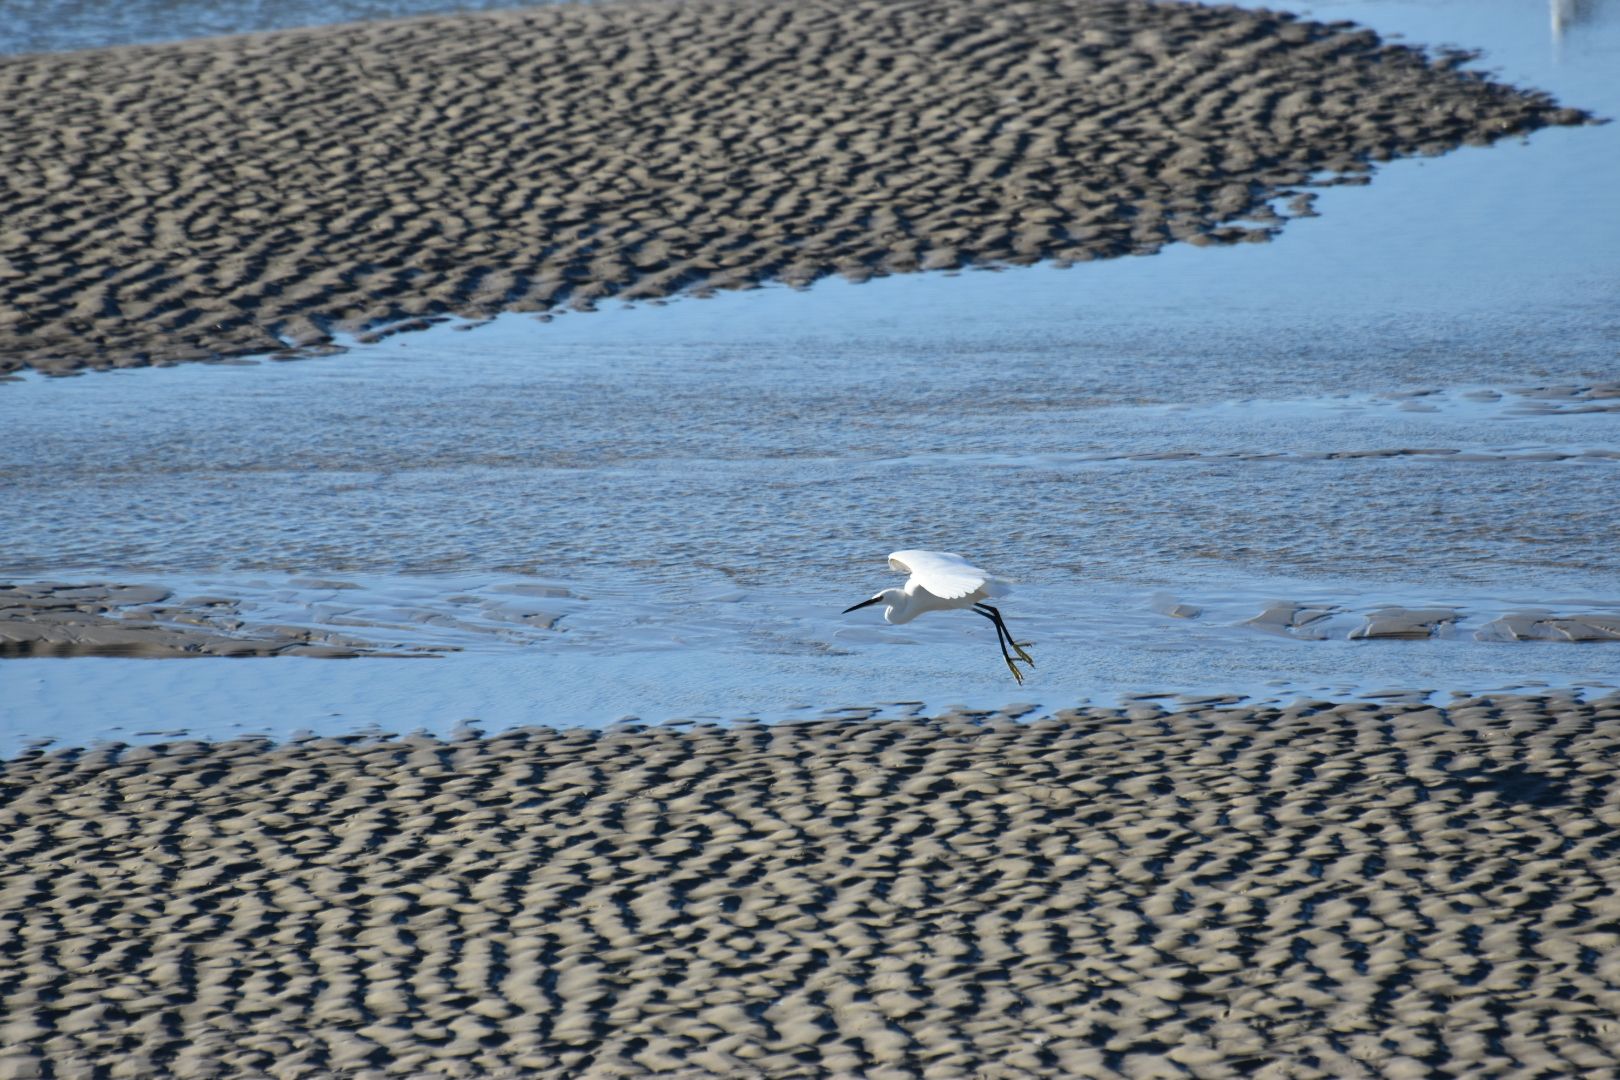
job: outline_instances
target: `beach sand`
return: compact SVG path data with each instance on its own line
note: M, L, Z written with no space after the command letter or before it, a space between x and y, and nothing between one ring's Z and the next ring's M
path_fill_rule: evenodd
M1612 764L1620 750L1620 699L1466 698L1447 706L1304 703L1286 708L1080 709L1025 723L990 715L694 729L522 730L487 738L197 742L28 754L0 766L0 1076L811 1076L1579 1076L1620 1069L1620 797Z
M1254 11L1120 0L858 0L795 4L724 0L671 4L633 0L295 30L182 43L0 59L0 374L29 366L48 372L329 347L334 331L421 326L423 318L571 305L844 276L1147 253L1177 240L1201 243L1265 239L1291 213L1309 213L1308 183L1362 178L1370 162L1586 120L1585 114L1458 69L1459 58L1383 43L1370 31Z

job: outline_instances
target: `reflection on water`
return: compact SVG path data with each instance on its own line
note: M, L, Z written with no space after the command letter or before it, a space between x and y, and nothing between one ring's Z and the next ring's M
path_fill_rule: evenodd
M1551 32L1555 42L1560 42L1570 29L1594 20L1604 0L1549 0Z

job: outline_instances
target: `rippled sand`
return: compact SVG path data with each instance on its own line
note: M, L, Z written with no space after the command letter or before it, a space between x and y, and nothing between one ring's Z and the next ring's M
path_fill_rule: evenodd
M1447 707L1311 703L1280 709L1072 711L1029 724L989 715L721 729L525 730L487 739L196 743L27 755L0 765L0 1044L3 1075L419 1075L865 1075L1519 1076L1588 1075L1618 1068L1620 817L1614 778L1620 699L1479 698Z
M1441 150L1586 118L1540 94L1519 92L1342 23L1327 27L1285 15L1126 0L774 3L727 0L675 4L632 1L387 22L0 60L0 369L73 370L322 345L334 330L449 311L471 315L784 281L1050 259L1069 261L1157 250L1166 243L1262 240L1283 220L1273 206L1323 175L1354 178L1373 160Z

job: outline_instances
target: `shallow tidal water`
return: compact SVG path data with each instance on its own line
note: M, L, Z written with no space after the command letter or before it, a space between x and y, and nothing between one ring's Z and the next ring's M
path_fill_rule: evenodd
M329 627L382 643L455 649L437 660L31 660L0 664L0 754L35 740L452 728L708 717L786 719L842 708L1059 707L1153 693L1274 699L1556 687L1602 691L1620 681L1620 643L1507 642L1491 628L1506 614L1620 614L1620 139L1615 124L1538 132L1526 141L1379 167L1371 185L1323 190L1316 218L1291 222L1275 242L1088 264L768 289L551 319L508 316L476 328L444 324L321 360L134 371L0 385L0 579L136 581L237 598L260 620ZM1552 32L1552 12L1520 4L1368 2L1305 8L1425 42L1486 48L1485 68L1606 116L1620 116L1620 17L1613 5L1581 4ZM892 583L882 556L899 546L955 549L1020 582L1004 612L1039 664L1024 687L1014 686L981 619L941 615L899 628L838 610ZM1449 609L1455 617L1425 640L1351 640L1368 615L1390 607ZM1329 613L1302 634L1250 622L1277 600Z
M149 44L194 38L453 12L477 11L522 6L506 0L116 0L8 0L0 6L0 54L68 51L120 45Z

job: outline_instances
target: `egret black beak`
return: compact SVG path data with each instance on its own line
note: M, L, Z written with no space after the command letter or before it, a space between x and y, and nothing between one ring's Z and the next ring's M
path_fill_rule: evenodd
M883 597L879 595L846 608L842 613L846 614L853 611L881 602Z

